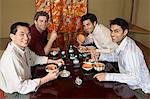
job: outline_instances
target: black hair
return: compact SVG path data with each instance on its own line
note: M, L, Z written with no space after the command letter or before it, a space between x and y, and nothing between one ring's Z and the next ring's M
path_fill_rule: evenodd
M39 11L35 14L34 19L35 20L37 21L39 17L40 16L44 16L48 19L47 20L49 19L49 14L47 12L41 11Z
M24 26L28 28L29 28L29 32L30 31L30 27L29 23L23 22L17 22L13 24L12 24L10 28L10 33L12 34L16 34L17 30L17 26Z
M81 22L85 21L86 20L91 19L89 20L93 23L96 22L97 24L97 19L96 15L95 15L91 13L88 13L84 15L81 17Z
M129 26L127 21L121 18L115 18L115 19L110 21L110 27L112 25L116 25L114 24L121 26L121 27L123 30L123 31L127 29L128 30L129 30Z

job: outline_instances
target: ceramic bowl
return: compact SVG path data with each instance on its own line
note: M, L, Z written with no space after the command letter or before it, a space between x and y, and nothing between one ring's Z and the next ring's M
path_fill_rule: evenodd
M57 65L55 64L50 64L45 67L46 72L51 72L51 70L53 70L57 68Z
M92 65L93 64L87 63L86 63L82 65L82 68L87 71L91 70L93 68Z
M59 51L54 51L50 52L51 55L56 56L57 55Z
M62 77L69 77L70 76L70 72L66 70L63 70L60 75Z
M93 64L93 68L97 71L101 71L105 69L105 64L101 63L95 63L97 64Z

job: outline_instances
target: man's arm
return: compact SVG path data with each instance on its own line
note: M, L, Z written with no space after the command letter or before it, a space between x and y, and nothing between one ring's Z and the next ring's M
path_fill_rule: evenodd
M44 48L45 55L48 55L51 49L53 43L56 39L57 37L57 33L54 29L51 33L50 40L49 38L48 42Z
M100 81L115 81L128 84L129 85L135 85L139 84L140 80L141 82L141 77L140 77L142 74L140 66L140 61L144 60L142 58L144 57L138 57L138 55L137 54L132 52L133 53L128 52L130 53L125 53L127 54L123 55L123 57L119 57L119 69L120 73L104 73L105 77L106 78L102 80L101 77L98 76L98 75L94 77L99 78Z

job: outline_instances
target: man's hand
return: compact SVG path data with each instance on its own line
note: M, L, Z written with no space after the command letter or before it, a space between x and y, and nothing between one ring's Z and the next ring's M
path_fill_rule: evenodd
M63 60L64 59L59 59L52 61L56 64L60 64L60 62L63 66L65 64Z
M50 38L49 40L53 41L56 40L57 36L57 33L54 29L51 33Z
M105 73L99 73L93 76L95 77L92 78L95 78L100 81L104 81L105 79Z
M50 40L49 38L48 42L44 48L45 55L48 55L51 49L52 45L54 41L54 39L55 41L57 37L57 33L54 29L51 33Z
M50 70L49 72L46 76L42 77L40 81L40 85L41 85L49 81L53 80L57 78L59 74L59 70L57 69L53 69L55 70Z

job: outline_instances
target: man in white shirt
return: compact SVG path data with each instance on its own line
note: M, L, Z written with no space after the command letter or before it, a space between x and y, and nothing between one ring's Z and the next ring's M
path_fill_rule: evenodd
M81 19L82 25L83 23L83 28L86 34L87 32L88 36L86 37L84 42L80 42L77 37L77 40L79 44L79 45L83 45L94 44L95 45L97 49L96 51L98 52L102 52L109 53L114 50L117 46L117 44L113 42L112 41L111 37L110 36L110 30L108 28L101 24L98 24L97 19L97 18L94 14L88 13L87 14L82 16Z
M129 28L128 24L125 20L120 18L115 18L117 19L112 20L110 24L111 35L113 42L115 42L119 45L117 49L112 53L110 54L101 53L100 57L99 58L100 60L107 59L110 61L116 59L117 59L119 69L120 73L98 73L93 77L100 81L115 81L128 84L131 89L135 90L140 89L145 93L150 93L150 76L149 71L146 65L142 51L140 49L135 43L132 39L127 36L128 32L129 32ZM112 58L109 58L110 57Z
M12 41L10 42L9 43L1 58L0 63L0 89L2 89L5 93L9 93L11 94L15 93L26 94L37 90L39 86L49 81L56 79L59 73L59 70L53 68L53 70L45 76L41 78L33 79L31 79L31 66L33 66L37 64L42 64L53 63L57 64L61 62L63 65L64 63L65 62L61 59L55 60L48 59L48 57L44 56L38 56L27 47L31 39L29 24L24 22L17 22L12 25L11 24L10 33L10 37Z

